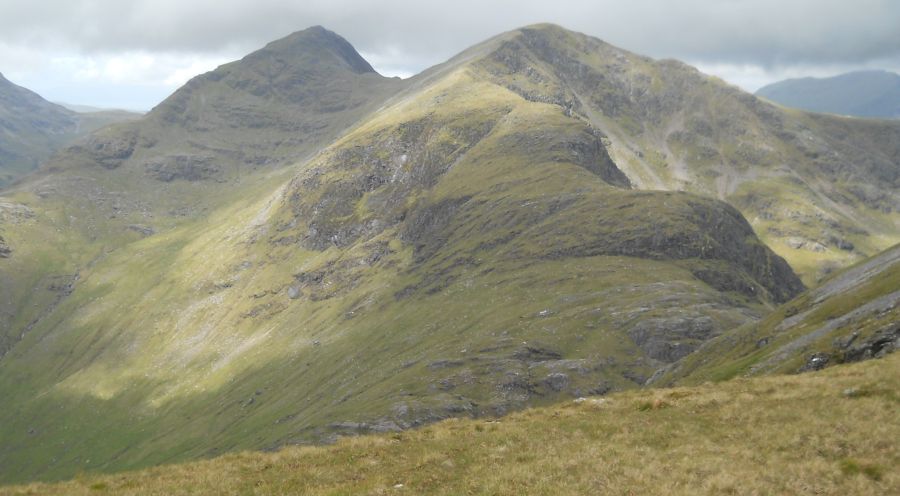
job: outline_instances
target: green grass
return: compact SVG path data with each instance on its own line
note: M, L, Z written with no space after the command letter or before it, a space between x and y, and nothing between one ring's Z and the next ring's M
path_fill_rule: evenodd
M319 442L381 426L414 426L453 416L496 415L595 391L637 388L663 364L631 336L656 329L664 343L696 346L703 337L677 335L692 324L707 326L710 336L755 320L797 289L789 272L727 205L689 194L619 189L605 150L634 158L645 173L667 179L661 147L668 111L694 109L703 116L740 116L715 124L726 141L732 130L770 141L771 133L730 91L674 63L659 63L547 26L489 43L480 53L402 84L367 75L339 80L348 86L262 88L282 61L277 57L255 57L195 81L139 123L108 129L95 138L111 147L136 136L134 154L116 169L105 170L87 148L61 156L42 174L3 197L35 209L36 218L21 225L3 224L3 237L15 250L0 269L14 284L2 288L3 335L17 341L32 320L36 323L0 362L0 395L14 407L0 412L0 481L60 480L84 471L115 471L302 442ZM213 154L219 171L213 180L160 182L147 176L145 163L173 154ZM572 80L559 77L570 54L585 64L587 74L618 74L623 80ZM772 188L778 208L800 205L815 196L806 189ZM74 293L60 300L47 286L46 278L79 273ZM630 85L656 92L656 98L622 101L622 109L604 107ZM673 102L666 88L699 81L688 100ZM353 104L335 113L317 111L319 98L340 101ZM797 158L790 144L775 140L776 161ZM313 51L289 52L298 67L318 59ZM878 227L889 240L894 214L882 214ZM813 211L803 211L806 233L820 229ZM156 233L144 239L127 225L150 225ZM264 96L236 90L242 85L275 92ZM775 182L767 173L755 182L761 188ZM313 93L284 95L285 88ZM619 55L634 63L624 70ZM318 75L332 84L332 71ZM565 373L565 386L553 385Z
M696 384L708 380L720 381L743 375L770 373L789 373L798 371L813 353L824 353L830 356L831 363L840 363L843 352L834 345L840 339L847 339L852 333L857 335L855 343L861 343L878 331L890 328L900 316L900 309L895 305L883 311L875 310L862 312L826 333L819 330L840 318L851 315L866 304L900 290L900 265L896 256L900 247L895 247L878 255L833 274L819 285L778 308L760 322L739 327L712 340L692 356L687 357L661 379L661 383L675 382ZM820 337L807 340L805 336L820 332ZM843 289L843 281L848 279L854 282ZM802 343L785 351L791 343ZM791 319L791 326L786 324L787 319Z
M596 163L569 150L595 140L583 122L569 119L553 105L529 102L462 69L357 127L315 159L296 165L296 181L286 184L284 172L267 177L249 176L236 192L210 186L203 219L155 219L156 234L143 239L118 228L130 218L89 227L69 217L97 219L102 211L86 199L55 207L73 257L93 250L104 254L96 263L69 262L82 269L76 290L50 311L1 362L0 389L17 409L1 413L0 452L4 480L61 479L84 470L119 470L297 442L322 442L347 431L338 422L393 423L406 427L458 415L493 415L593 391L636 387L660 365L626 335L643 319L707 319L718 333L764 313L772 298L717 291L693 275L706 266L774 290L775 280L749 273L769 255L721 204L684 194L620 190L603 181ZM324 249L303 243L312 223L335 230L376 220L388 225L381 233ZM449 157L448 167L361 195L355 187L357 178L378 173L378 161L399 164L399 174L418 172L435 163L432 157ZM456 213L417 232L416 215L466 196ZM321 274L317 282L303 282L303 297L293 300L286 295L298 274ZM727 250L706 233L709 223L737 236ZM136 172L124 171L99 179L119 188ZM301 189L296 185L318 169L319 188ZM566 374L563 391L550 386L551 374ZM182 199L189 185L173 184L168 192ZM161 196L156 211L178 204L168 196ZM394 208L411 220L404 225L390 219ZM134 237L108 251L114 235ZM529 345L550 359L528 359ZM653 240L659 237L684 239L682 244ZM21 234L39 236L37 223ZM405 134L410 143L398 145L394 137ZM316 208L325 199L336 201L333 207Z
M449 420L404 433L344 438L331 446L286 448L273 453L242 452L204 461L108 475L85 473L66 483L0 487L0 494L312 494L584 494L598 492L620 494L783 494L813 491L818 494L891 494L900 490L900 478L893 468L900 462L898 447L897 396L885 393L900 388L900 354L802 376L775 376L690 387L625 392L577 403L570 401L516 413L496 420ZM845 390L878 386L879 393L858 397L846 396Z

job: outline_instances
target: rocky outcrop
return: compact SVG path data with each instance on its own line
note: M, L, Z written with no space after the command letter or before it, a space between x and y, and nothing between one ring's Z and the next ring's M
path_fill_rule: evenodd
M164 182L171 182L176 180L195 181L218 179L221 175L221 169L214 164L214 157L207 155L168 155L152 159L145 164L144 169L146 174L154 179Z
M628 332L629 337L650 357L665 363L672 363L694 351L700 344L715 335L716 329L715 323L710 317L703 315L684 317L677 316L661 318L649 318L642 320L632 327Z
M108 169L116 169L132 156L138 144L138 135L135 131L131 130L119 133L113 132L106 132L93 135L83 141L68 148L62 157L56 156L51 162L51 166L66 159L67 153L70 158L76 159L85 164L96 164Z
M900 349L900 324L894 323L864 339L859 339L859 333L855 332L850 335L835 339L832 352L819 352L809 355L805 363L797 372L806 372L820 370L834 363L851 363L876 358L881 358L888 354Z
M2 236L0 236L0 258L8 258L11 256L12 252L11 248L8 246Z
M900 323L894 323L866 338L858 341L859 333L854 333L847 337L835 340L834 348L841 362L855 362L873 358L879 358L900 349Z
M881 357L900 348L900 290L896 276L900 263L900 245L890 249L831 276L826 282L800 295L777 310L769 317L753 325L738 327L702 344L696 351L656 375L654 384L671 384L677 381L699 381L706 377L730 377L735 374L752 375L805 372L818 370L835 365Z

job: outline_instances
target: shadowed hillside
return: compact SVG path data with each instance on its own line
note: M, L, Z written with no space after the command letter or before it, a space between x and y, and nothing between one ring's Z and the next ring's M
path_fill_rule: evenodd
M344 435L401 430L455 416L491 416L580 396L641 387L652 375L734 328L752 324L805 289L789 264L762 241L797 263L808 280L830 264L844 264L897 237L895 135L900 128L785 112L676 62L646 59L557 26L540 25L505 33L407 81L380 77L342 38L321 28L310 28L194 79L139 121L105 129L56 155L40 174L5 193L0 202L0 231L12 255L0 261L0 339L0 392L14 407L0 414L0 480L59 479L84 471L110 471L288 444L332 441Z
M37 169L39 165L48 159L52 153L78 138L106 125L136 118L136 114L120 112L95 112L87 114L79 114L45 100L35 93L12 83L0 75L0 190L17 179Z

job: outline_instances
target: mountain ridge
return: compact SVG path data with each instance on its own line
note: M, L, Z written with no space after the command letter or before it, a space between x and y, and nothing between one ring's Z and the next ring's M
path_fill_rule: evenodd
M783 105L813 111L869 118L884 118L893 119L900 118L900 75L885 70L866 70L851 72L824 78L807 77L784 80L767 85L759 89L756 94Z
M703 110L679 143L717 145L726 138L703 130L719 107L757 113L754 122L788 122L775 130L742 128L747 135L791 135L770 145L785 157L801 156L793 131L807 125L805 138L818 138L809 116L788 114L703 78L681 64L654 61L557 27L543 25L507 33L411 80L399 81L365 71L313 42L309 51L263 52L197 77L138 122L106 129L58 154L39 175L3 194L0 230L14 252L0 263L0 275L13 283L0 288L0 391L16 408L0 414L0 479L61 478L82 470L113 470L215 455L224 451L326 441L350 434L404 429L452 416L496 415L569 397L639 387L653 374L729 330L758 320L804 287L789 265L757 236L759 220L746 215L770 211L768 221L793 220L810 232L845 228L824 209L821 217L747 201L736 208L708 193L716 178L695 186L682 184L684 177L704 177L702 168L673 172L681 155L658 136L673 124L666 115ZM810 176L808 161L790 187L830 186L834 175ZM858 166L879 170L887 158L862 154ZM886 241L855 233L856 251ZM891 192L873 184L873 201L891 205ZM689 191L652 191L654 173L661 183ZM891 209L882 213L885 226L897 220ZM840 130L853 124L826 122Z
M38 94L26 88L13 84L0 73L0 158L0 188L3 188L34 171L56 151L82 136L107 125L132 119L134 115L118 112L98 112L87 114L78 114L62 106L46 101Z

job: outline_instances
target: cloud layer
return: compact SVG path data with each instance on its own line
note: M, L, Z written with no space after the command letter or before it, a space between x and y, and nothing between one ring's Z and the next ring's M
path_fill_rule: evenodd
M135 68L135 83L172 89L174 82L194 69L205 69L220 61L236 58L272 40L317 23L343 35L385 73L410 75L494 34L534 22L553 22L600 38L627 49L657 57L671 57L736 74L756 74L754 82L773 74L796 72L821 73L828 69L878 66L896 70L900 67L900 3L892 0L688 0L575 1L501 0L460 0L435 2L403 0L310 0L296 1L274 0L46 0L39 2L16 0L0 3L0 71L33 80L36 74L63 75L47 69L46 60L93 60L99 79L105 66L116 72L115 61L145 61ZM24 50L37 57L21 57Z

